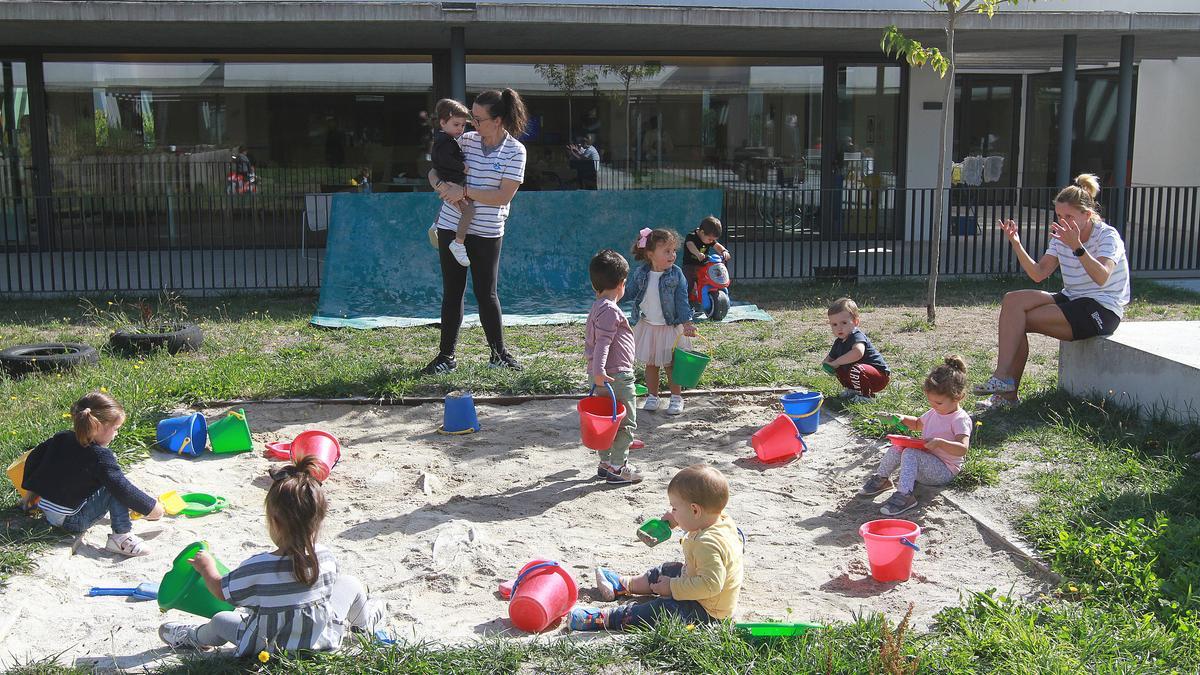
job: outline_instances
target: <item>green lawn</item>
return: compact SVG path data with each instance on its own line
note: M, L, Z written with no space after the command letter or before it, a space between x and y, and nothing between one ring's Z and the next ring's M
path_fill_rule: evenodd
M388 649L374 646L300 661L273 660L265 668L282 672L402 671L407 672L899 672L918 663L921 672L1196 672L1200 667L1200 469L1185 458L1200 447L1200 428L1134 420L1121 411L1056 392L1056 347L1050 340L1034 340L1022 406L986 417L955 489L1007 484L1007 472L1020 462L1037 462L1040 469L1010 487L1038 495L1040 502L1017 526L1065 579L1057 593L1034 601L1010 600L999 594L965 597L961 606L947 608L932 631L896 637L890 628L903 617L863 617L800 640L752 646L728 631L669 626L622 641L529 643L493 641L449 649L423 644ZM102 352L100 366L67 374L0 380L0 460L7 461L61 428L69 405L86 390L104 387L125 404L130 418L113 448L128 462L146 454L155 423L168 408L187 403L236 398L436 395L454 389L515 394L577 392L583 387L582 326L512 328L507 333L512 351L530 367L523 373L488 370L481 330L464 330L457 371L441 378L418 378L415 373L436 351L436 329L324 330L307 325L314 297L250 297L188 300L190 312L206 329L206 343L198 354L127 359ZM853 407L857 428L867 436L884 433L869 413L883 409L917 414L926 408L919 384L931 366L948 353L963 354L971 366L971 381L985 380L994 356L995 320L1002 292L1031 284L1002 279L943 282L938 326L925 324L920 281L880 282L846 287L812 284L739 286L738 296L767 308L777 321L701 327L715 347L705 386L730 387L810 385L832 395L840 388L818 368L831 340L823 310L830 299L850 293L864 310L863 327L894 366L893 383L877 402ZM0 317L0 344L69 339L103 345L109 327L90 323L74 301L9 301ZM0 491L7 527L0 534L0 576L31 569L33 552L57 536L15 514L15 493L5 485ZM1200 296L1137 282L1127 320L1200 319ZM258 663L202 661L185 663L184 671L241 670ZM102 307L112 298L91 298Z

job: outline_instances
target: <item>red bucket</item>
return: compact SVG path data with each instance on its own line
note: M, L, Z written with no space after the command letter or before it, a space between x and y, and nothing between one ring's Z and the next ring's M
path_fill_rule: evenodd
M779 415L773 422L754 433L751 439L751 443L759 460L765 463L784 461L803 453L806 447L793 420L787 415Z
M319 481L324 481L340 458L340 444L337 438L327 432L319 430L307 430L297 435L291 444L291 457L294 462L298 462L304 457L310 455L315 456L323 467L323 471L319 470L315 476Z
M533 560L522 568L513 583L509 612L510 619L515 627L528 633L540 633L567 614L578 599L578 588L570 573L555 561Z
M863 523L859 531L865 542L872 577L878 582L906 581L910 577L914 551L920 551L915 542L921 531L919 526L910 521L895 519L882 519Z
M626 413L624 405L618 402L610 385L605 384L610 397L595 396L591 395L580 400L577 406L580 420L581 438L584 445L592 450L606 450L610 448Z

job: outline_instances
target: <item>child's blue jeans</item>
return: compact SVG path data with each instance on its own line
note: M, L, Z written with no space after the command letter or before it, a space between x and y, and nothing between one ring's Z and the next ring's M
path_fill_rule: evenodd
M617 607L608 615L607 626L610 630L620 630L633 625L652 627L665 618L673 616L688 624L701 624L710 623L714 621L698 601L659 597L647 602L626 604ZM680 562L670 562L653 568L647 572L650 583L657 583L661 577L676 578L681 576L684 565Z
M110 517L111 527L114 534L124 534L132 531L132 524L128 508L119 501L106 488L102 487L85 500L77 512L66 516L61 526L65 530L75 533L84 532L106 514Z

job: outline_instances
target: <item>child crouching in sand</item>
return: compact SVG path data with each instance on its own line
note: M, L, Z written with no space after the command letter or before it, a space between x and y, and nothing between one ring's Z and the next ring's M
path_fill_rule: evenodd
M698 464L682 469L669 483L667 493L671 508L663 517L672 527L682 527L688 533L681 541L685 561L664 563L638 576L623 576L600 566L596 570L597 586L602 597L609 601L628 595L659 595L649 602L631 603L608 609L578 607L572 610L569 621L570 629L576 631L619 630L635 625L652 626L665 617L674 616L688 623L708 623L731 617L735 611L743 577L743 547L739 531L734 522L724 511L729 495L728 481L720 472L709 466Z
M895 492L879 510L885 515L896 516L918 505L918 501L912 493L916 483L935 486L948 484L961 470L969 447L972 428L971 418L959 405L965 396L967 380L967 365L961 357L954 355L948 357L927 376L923 388L931 409L920 417L884 413L888 418L897 419L907 428L921 431L925 449L891 446L882 459L878 470L859 491L859 496L874 496L894 486L890 477L899 467L899 475Z

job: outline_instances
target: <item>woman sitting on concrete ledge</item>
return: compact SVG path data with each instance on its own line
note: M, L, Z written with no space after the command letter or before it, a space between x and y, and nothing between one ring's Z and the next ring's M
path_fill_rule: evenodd
M1034 282L1042 282L1060 267L1064 284L1062 291L1054 294L1034 289L1013 291L1005 294L1000 311L997 366L992 375L985 383L974 388L976 395L991 395L980 407L993 409L1018 403L1018 390L1029 353L1028 333L1040 333L1066 342L1113 334L1122 318L1124 305L1130 300L1129 270L1123 242L1117 230L1101 220L1096 200L1100 187L1097 176L1083 173L1069 186L1060 191L1055 200L1056 221L1050 224L1051 242L1044 255L1036 263L1020 242L1018 223L1008 219L999 223L1024 271Z

